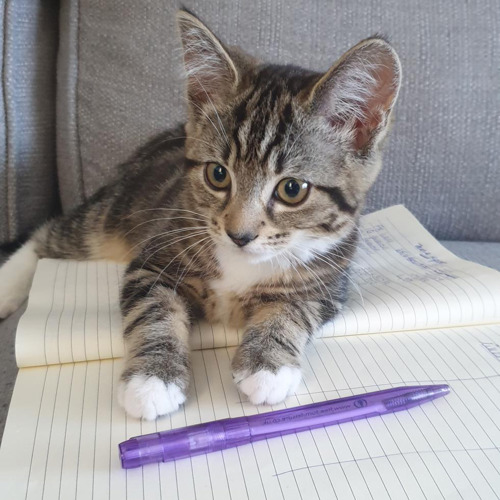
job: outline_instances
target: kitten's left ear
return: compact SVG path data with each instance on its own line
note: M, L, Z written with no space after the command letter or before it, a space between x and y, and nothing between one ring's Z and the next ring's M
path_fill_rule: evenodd
M238 71L234 62L225 47L216 37L200 20L190 13L181 9L177 14L177 21L183 46L185 67L187 78L188 98L197 105L201 106L207 102L222 102L237 87L239 79Z
M381 132L386 129L389 117L398 95L401 78L401 66L397 54L388 42L380 38L371 38L361 42L346 53L317 83L309 94L308 99L314 113L324 116L333 127L347 133L355 150L361 151L369 149Z

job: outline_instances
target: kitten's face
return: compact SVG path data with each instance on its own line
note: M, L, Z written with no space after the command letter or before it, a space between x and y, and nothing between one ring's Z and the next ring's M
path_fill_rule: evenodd
M340 138L332 148L331 137L322 137L321 128L306 115L296 97L286 89L287 78L275 75L275 81L262 88L255 86L247 91L224 110L206 109L204 115L198 117L195 125L188 126L187 155L194 165L189 172L196 209L210 216L210 231L212 237L222 251L247 256L249 262L265 261L280 255L293 261L295 257L306 260L332 246L352 230L359 203L348 176L343 172L344 155ZM273 70L267 70L272 78Z
M367 191L377 175L380 165L379 144L384 135L389 116L399 85L394 77L399 68L397 58L387 43L377 39L362 43L325 74L311 72L292 67L264 65L239 52L225 48L196 18L185 14L179 18L188 77L189 117L187 125L186 154L193 209L209 216L209 231L219 250L219 255L244 256L250 264L278 258L279 262L306 261L325 252L353 230ZM371 66L369 57L376 60ZM356 108L363 101L363 109ZM353 96L353 90L361 93Z

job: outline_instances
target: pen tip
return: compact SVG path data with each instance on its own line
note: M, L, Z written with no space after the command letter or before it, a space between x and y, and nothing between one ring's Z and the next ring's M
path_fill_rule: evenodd
M439 385L431 385L416 387L395 397L382 401L388 410L392 410L408 408L446 395L450 392L450 387L444 383Z
M450 391L450 386L446 384L440 384L438 385L432 385L428 387L428 389L429 395L433 394L438 395L443 395L443 396L449 393Z
M449 385L445 384L439 384L435 385L431 385L422 387L423 391L419 390L415 391L413 394L409 395L409 400L419 401L422 400L422 402L427 400L428 401L447 395L450 391Z

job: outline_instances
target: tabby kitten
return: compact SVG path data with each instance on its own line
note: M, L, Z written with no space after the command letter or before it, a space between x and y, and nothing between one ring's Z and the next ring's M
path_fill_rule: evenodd
M0 270L0 318L10 314L26 298L38 258L113 259L128 263L120 298L127 355L118 398L131 416L152 419L175 410L185 401L189 380L189 337L193 319L200 316L245 328L244 337L232 362L235 383L253 404L278 403L295 390L301 378L300 367L304 349L316 329L336 314L345 298L348 267L357 241L357 224L366 194L378 174L381 163L380 151L400 85L400 62L389 42L377 37L364 40L349 51L324 74L293 67L264 64L237 49L223 45L196 17L183 10L177 16L187 76L188 118L186 125L156 138L120 169L120 178L99 191L76 211L45 224Z

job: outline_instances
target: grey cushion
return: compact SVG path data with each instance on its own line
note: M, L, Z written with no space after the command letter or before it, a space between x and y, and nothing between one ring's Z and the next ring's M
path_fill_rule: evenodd
M8 318L4 320L0 320L0 340L1 344L0 355L0 442L2 436L9 405L18 369L17 368L15 357L15 334L18 322L20 317L26 308L26 304Z
M462 258L468 260L487 266L500 271L500 243L487 242L461 241L440 241L444 246L453 253Z
M20 317L28 304L24 304L21 308L5 320L0 320L0 442L3 433L5 422L17 372L14 345L16 328ZM0 267L8 255L0 250Z
M31 0L17 0L3 3L0 12L0 55L2 67L2 95L0 99L0 244L13 240L46 219L58 207L55 142L55 108L56 96L55 81L58 25L58 2L54 0L35 2Z
M347 49L361 39L376 32L388 33L401 57L404 73L394 132L387 148L385 166L368 203L368 210L403 202L438 238L500 240L498 217L500 210L500 128L497 121L500 111L500 11L497 0L470 2L463 0L404 2L397 0L374 0L367 3L347 0L236 2L229 0L188 0L183 3L200 16L224 39L268 60L324 70ZM61 22L59 118L59 171L65 210L83 200L113 175L115 165L124 160L145 139L183 119L185 110L180 67L180 52L174 24L176 2L121 0L67 0L64 4Z

